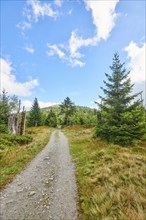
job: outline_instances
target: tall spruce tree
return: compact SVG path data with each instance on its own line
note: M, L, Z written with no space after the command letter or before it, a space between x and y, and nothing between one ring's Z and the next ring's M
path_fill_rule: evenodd
M62 102L60 106L61 110L61 114L64 114L64 124L67 125L70 123L70 118L73 114L75 111L75 106L73 102L71 101L69 97L66 97L63 102Z
M107 78L107 81L104 80L105 88L101 87L105 95L105 97L100 96L101 100L101 104L98 103L100 109L99 122L96 128L96 135L108 141L116 144L125 145L131 144L137 140L140 140L143 135L145 131L144 113L144 109L142 106L142 101L138 99L140 93L132 95L132 90L134 85L130 82L129 74L124 67L124 63L120 62L119 56L116 52L114 55L113 62L112 66L110 66L112 73L111 75L105 74Z
M36 99L35 97L34 102L30 111L27 124L29 127L36 126L40 126L41 124L41 112L37 98Z

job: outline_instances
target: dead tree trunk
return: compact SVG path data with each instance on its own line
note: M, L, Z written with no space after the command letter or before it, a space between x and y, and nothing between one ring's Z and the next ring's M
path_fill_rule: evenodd
M17 134L18 120L18 115L17 114L14 114L10 115L10 116L8 120L8 126L10 134L14 135Z
M21 105L21 100L19 100L19 104L17 114L16 128L16 133L19 134L20 125L19 122L19 116Z
M25 112L24 107L23 105L23 110L21 114L21 118L20 131L20 135L23 135L25 132L25 125L26 111Z
M13 113L9 116L8 121L8 125L9 133L13 135L20 133L19 132L19 125L18 118L20 110L20 105L21 103L19 99L19 107L17 113Z

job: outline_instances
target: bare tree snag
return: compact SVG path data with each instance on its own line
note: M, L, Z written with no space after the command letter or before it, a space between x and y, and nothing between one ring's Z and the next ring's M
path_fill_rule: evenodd
M21 114L21 118L20 131L20 135L23 135L25 132L25 123L26 113L25 108L23 105L23 110Z

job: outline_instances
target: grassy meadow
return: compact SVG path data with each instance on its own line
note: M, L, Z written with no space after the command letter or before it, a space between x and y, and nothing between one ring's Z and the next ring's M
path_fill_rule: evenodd
M22 170L26 165L29 162L42 150L49 140L51 134L53 130L52 128L44 127L33 127L35 128L30 128L26 129L26 134L22 136L18 135L12 135L12 136L5 134L0 134L0 185L0 189L2 189L6 184L12 180L14 176Z
M104 142L98 139L93 139L93 128L89 128L78 126L63 127L63 131L67 136L69 140L70 150L73 160L75 164L78 189L79 215L79 220L145 220L146 218L146 170L146 141L136 146L122 147ZM51 134L54 129L46 127L27 128L25 136L18 136L0 135L0 165L1 175L0 188L2 189L6 184L12 180L14 176L22 170L26 165L29 162L42 150L49 140Z
M99 219L108 220L145 220L146 218L146 169L146 142L144 142L138 146L132 146L124 148L117 145L108 144L98 139L92 139L93 131L92 129L75 126L63 128L63 130L69 139L70 149L76 168L76 174L79 196L79 213L80 211L79 219L84 220L101 220Z

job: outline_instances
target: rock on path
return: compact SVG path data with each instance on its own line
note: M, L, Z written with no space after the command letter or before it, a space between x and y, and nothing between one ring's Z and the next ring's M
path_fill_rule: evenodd
M6 188L1 192L1 220L67 220L77 220L77 216L76 197L77 196L74 169L69 152L69 149L67 140L63 133L59 129L58 131L53 132L49 142L43 150L38 154L36 158L32 160L30 164L19 174L15 177L12 183L8 184Z

